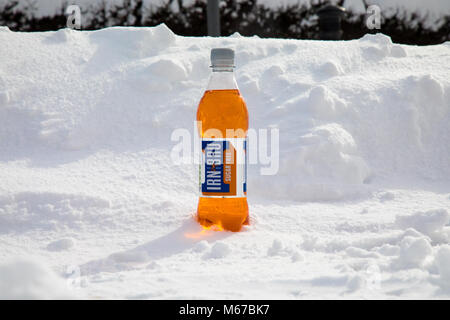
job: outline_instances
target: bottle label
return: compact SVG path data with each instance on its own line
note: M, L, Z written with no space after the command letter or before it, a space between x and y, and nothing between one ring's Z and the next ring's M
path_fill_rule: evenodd
M221 139L216 138L208 139L201 139L201 145L202 149L200 171L200 194L204 197L246 197L247 153L247 141L243 138Z

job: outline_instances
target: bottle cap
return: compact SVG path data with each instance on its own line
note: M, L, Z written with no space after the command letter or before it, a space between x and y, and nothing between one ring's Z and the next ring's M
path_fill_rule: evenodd
M213 48L211 51L211 63L212 67L234 67L234 50L227 48Z

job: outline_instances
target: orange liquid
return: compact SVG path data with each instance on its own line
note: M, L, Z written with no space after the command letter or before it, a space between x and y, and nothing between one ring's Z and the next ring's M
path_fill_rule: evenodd
M246 105L238 89L231 90L214 90L206 91L199 104L197 112L197 121L201 121L201 129L199 126L199 135L203 138L246 138L248 127L248 113ZM204 197L200 196L197 211L197 220L204 226L218 225L229 231L239 231L243 224L248 224L249 218L247 197L213 198ZM234 129L235 136L227 136L227 129ZM207 129L217 129L215 132L220 132L222 136L215 136L214 130Z

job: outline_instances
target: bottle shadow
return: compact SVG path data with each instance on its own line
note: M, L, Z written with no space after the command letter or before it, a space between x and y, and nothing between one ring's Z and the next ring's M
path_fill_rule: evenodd
M163 236L140 245L131 249L114 253L104 258L90 261L80 266L80 271L83 276L96 274L102 272L116 272L136 269L141 267L146 263L181 253L192 248L199 242L205 240L210 243L227 238L233 233L225 231L218 232L211 229L207 229L198 224L192 217L183 222L181 226L175 230Z

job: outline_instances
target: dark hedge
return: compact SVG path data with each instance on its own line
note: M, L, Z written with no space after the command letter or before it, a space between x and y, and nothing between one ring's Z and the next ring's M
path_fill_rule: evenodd
M257 35L261 37L305 39L318 39L317 9L329 1L323 0L312 0L309 5L297 4L274 8L270 8L257 3L257 0L249 0L242 2L235 0L221 0L221 23L222 35L227 36L235 32L245 36ZM189 5L185 5L182 0L168 0L160 6L143 6L143 0L124 0L120 5L108 6L104 1L83 10L82 30L92 30L112 26L154 26L164 22L176 34L188 36L206 36L206 0L196 0ZM343 39L356 39L367 33L381 32L391 37L394 42L407 44L426 45L442 43L450 40L450 16L445 16L434 23L439 28L431 29L425 25L426 17L422 17L418 14L408 14L403 10L398 10L388 16L382 13L381 30L368 30L365 25L365 15L347 11L346 15L342 24L343 34ZM66 5L62 6L61 10L53 16L36 17L35 13L36 9L32 4L18 10L18 0L11 0L0 9L0 25L6 26L15 31L43 31L56 30L66 27L67 16L64 11ZM179 10L173 11L173 4L178 5ZM344 0L339 0L338 4L343 4ZM366 8L370 5L364 0Z

